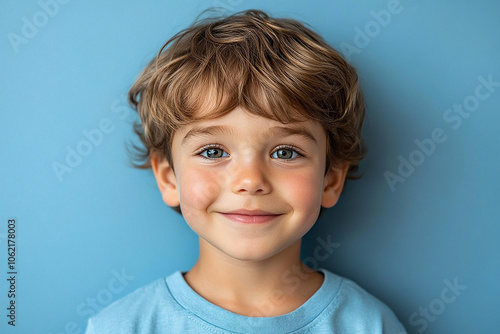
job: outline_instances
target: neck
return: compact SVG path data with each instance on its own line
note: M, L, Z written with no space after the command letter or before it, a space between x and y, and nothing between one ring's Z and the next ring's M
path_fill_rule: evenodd
M192 269L185 276L186 282L201 296L216 305L238 314L249 316L275 316L288 313L299 307L317 291L323 282L322 274L313 271L302 263L300 259L300 251L301 239L284 250L264 260L254 261L248 261L231 258L200 238L200 257Z

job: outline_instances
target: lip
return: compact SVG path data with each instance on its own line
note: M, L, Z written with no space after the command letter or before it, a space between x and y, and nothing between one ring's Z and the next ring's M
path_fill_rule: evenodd
M237 222L247 224L261 224L269 222L282 214L276 214L265 211L259 210L255 210L239 209L241 210L236 210L225 213L221 212L222 215L231 220Z

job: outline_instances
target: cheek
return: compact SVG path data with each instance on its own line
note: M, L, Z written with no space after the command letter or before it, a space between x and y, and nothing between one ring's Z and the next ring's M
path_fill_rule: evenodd
M314 216L317 211L319 213L321 202L322 179L312 171L310 172L300 173L289 179L287 188L284 195L288 197L288 201L294 206L296 211L300 210L303 215L312 215Z
M189 210L204 210L217 198L220 192L221 186L219 178L215 176L213 172L208 172L203 170L191 169L185 168L186 171L180 175L180 185L179 192L182 211L189 215Z

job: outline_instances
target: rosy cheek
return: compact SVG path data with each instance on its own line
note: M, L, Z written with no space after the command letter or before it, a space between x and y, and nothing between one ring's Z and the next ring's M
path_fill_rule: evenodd
M293 178L293 183L291 183L288 192L292 198L289 200L294 202L295 208L300 208L303 213L309 215L313 212L318 211L321 203L321 184L317 175L314 175L314 173L302 173Z
M202 170L192 169L182 174L181 180L181 192L180 197L183 213L191 209L198 210L204 210L216 199L220 192L220 184L217 182L217 178L214 178L213 174Z

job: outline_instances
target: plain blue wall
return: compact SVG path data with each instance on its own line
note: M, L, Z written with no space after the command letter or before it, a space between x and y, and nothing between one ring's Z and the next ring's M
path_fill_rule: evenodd
M54 0L3 1L0 13L1 162L0 215L0 333L83 333L88 314L142 285L176 270L188 270L197 258L197 238L178 215L162 203L151 172L128 168L124 142L134 139L130 125L135 115L127 106L124 95L146 63L172 34L187 26L202 9L218 5L231 12L252 8L264 9L277 16L289 16L308 22L334 46L342 51L359 72L367 103L365 135L370 154L363 165L366 174L361 180L348 183L340 203L324 215L305 239L303 255L309 264L324 267L352 279L388 304L411 333L499 333L500 287L499 199L500 89L500 2L492 0L470 1L391 0L375 1L265 1L243 0L198 1L62 1L56 8ZM7 218L17 218L17 325L14 330L7 324ZM66 164L67 152L78 148L89 153L79 161L72 157L72 170L57 177L53 163ZM106 132L89 146L84 133L99 127ZM334 244L326 258L315 256L315 250L328 240ZM464 103L468 108L461 117L452 107ZM415 141L425 142L427 152L422 153ZM426 319L419 308L430 308ZM497 82L486 87L481 80ZM381 15L392 9L391 18ZM403 166L411 160L417 167ZM458 289L450 290L449 285L458 284Z

